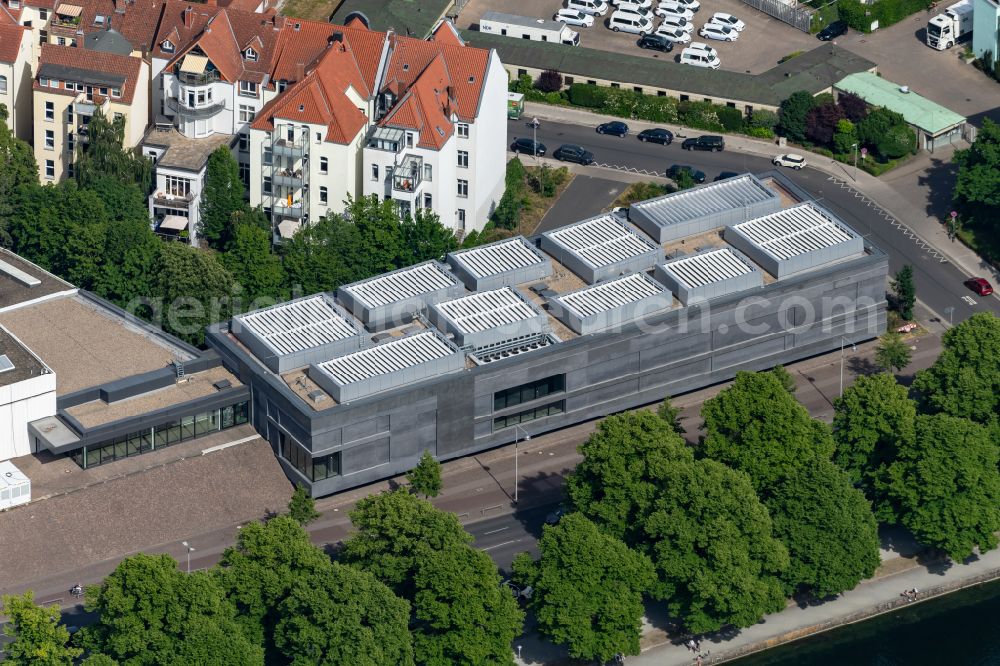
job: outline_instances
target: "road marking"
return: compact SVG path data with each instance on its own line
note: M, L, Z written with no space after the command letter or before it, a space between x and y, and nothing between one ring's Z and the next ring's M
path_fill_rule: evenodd
M512 544L517 543L523 539L516 539L497 544L479 549L483 551L488 551L503 546Z
M962 300L966 302L968 305L973 306L977 304L976 300L969 296L962 296Z
M505 526L494 530L488 531L483 533L484 536L493 534L501 532L506 530L509 529L509 526Z

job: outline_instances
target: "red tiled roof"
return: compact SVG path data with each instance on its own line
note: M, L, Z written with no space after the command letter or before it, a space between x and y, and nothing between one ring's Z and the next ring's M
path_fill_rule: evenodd
M326 23L287 18L285 22L275 52L271 74L272 81L296 81L300 79L299 70L300 64L307 72L328 46L328 41L334 33L340 32L353 53L363 77L368 87L373 89L385 40L385 34L360 28L333 25ZM300 26L296 31L295 25Z
M22 39L26 28L16 25L0 24L0 62L8 63L12 63L16 61L20 48Z
M449 118L451 103L448 93L449 79L443 56L439 55L425 69L394 108L379 124L384 125L414 129L419 132L419 147L440 149L453 133L453 126Z
M396 90L409 88L432 60L440 54L443 58L455 99L455 111L462 119L471 120L476 116L489 61L489 51L468 46L457 46L441 42L431 42L407 37L395 36L395 42L382 87Z
M449 44L455 46L465 46L465 42L461 38L454 25L450 20L444 19L438 23L429 40L439 44Z
M186 44L175 44L176 49L174 54L163 53L170 59L170 66L196 47L204 53L227 81L234 82L240 79L262 81L270 69L270 65L280 33L276 28L281 26L284 20L271 12L259 14L230 9L222 9L209 16L195 12L187 15L190 26L171 24L171 31L157 38L158 48L162 53L162 42L169 36L182 34L182 30L197 31L196 35L188 39ZM257 55L257 61L244 60L245 47L252 45ZM201 28L193 27L201 24Z
M191 43L202 31L210 19L221 10L217 7L174 0L165 0L162 16L158 25L151 50L153 56L170 60L180 51L188 47ZM174 48L173 52L164 51L161 44L168 39L172 43Z
M12 10L5 4L0 3L0 25L18 25L21 11L22 9Z
M27 6L35 7L37 8L54 9L57 3L57 0L27 0L23 3Z
M114 74L124 77L125 81L120 102L126 104L131 104L133 100L137 81L140 75L143 62L140 58L118 55L110 53L88 51L85 58L81 58L81 50L77 48L50 44L42 44L39 60L39 67L45 64L51 64L97 72Z

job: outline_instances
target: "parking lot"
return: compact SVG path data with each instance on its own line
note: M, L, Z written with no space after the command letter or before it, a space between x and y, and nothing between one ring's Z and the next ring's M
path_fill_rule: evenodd
M746 25L738 40L732 43L703 39L697 35L697 29L692 35L693 40L708 43L718 51L722 69L756 74L767 70L776 65L779 59L795 51L810 50L818 45L817 39L736 0L700 0L701 7L694 17L694 23L699 30L714 12L725 12L739 17ZM459 28L476 29L483 13L489 10L530 17L551 19L558 9L564 6L564 0L470 0L458 17ZM598 18L592 28L570 27L580 33L580 46L607 51L626 53L652 58L677 60L682 47L678 44L670 54L637 48L638 35L614 32L605 26L610 13ZM657 17L655 26L661 22Z

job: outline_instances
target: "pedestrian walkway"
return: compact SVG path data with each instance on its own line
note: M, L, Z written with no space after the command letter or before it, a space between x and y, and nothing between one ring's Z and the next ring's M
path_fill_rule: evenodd
M821 155L796 147L795 152L807 154L810 166L827 174L833 185L855 191L859 198L867 197L883 209L899 224L911 230L913 235L932 247L945 258L970 275L999 276L978 255L963 244L949 239L944 225L938 220L929 216L908 199L906 194L890 184L863 171ZM556 106L530 102L525 104L525 116L537 117L541 120L595 126L601 123L622 118L594 113L584 109ZM772 157L785 151L772 142L738 135L726 135L727 152L743 152L757 156ZM635 132L654 127L665 127L680 135L695 135L699 130L663 123L655 123L639 120L629 120L630 128Z

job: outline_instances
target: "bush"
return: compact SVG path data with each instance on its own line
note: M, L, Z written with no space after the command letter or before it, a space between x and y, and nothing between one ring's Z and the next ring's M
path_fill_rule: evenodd
M506 191L514 190L519 192L523 189L526 171L522 163L518 157L515 157L506 164L505 184Z
M778 127L782 134L792 141L803 142L806 137L806 119L809 111L817 104L812 95L806 91L797 91L781 102Z
M834 134L838 126L839 121L843 119L842 110L836 104L829 102L815 107L808 112L806 120L806 134L808 138L818 144L825 145L831 145Z
M727 107L717 107L709 103L703 102L682 101L678 105L679 122L689 127L713 131L720 131L725 130L719 118L718 109Z
M766 139L774 139L774 133L771 129L764 127L750 127L747 132L748 135L752 137Z
M841 154L853 153L857 139L857 134L853 123L849 120L845 119L841 119L838 123L833 138L833 147L835 152Z
M850 27L863 32L870 32L871 22L878 21L879 27L883 29L896 23L917 12L925 10L930 6L932 0L877 0L871 5L864 4L858 0L839 0L838 9L840 18L846 21Z
M750 127L755 128L765 128L773 132L778 123L778 115L772 111L760 109L753 112L749 122Z
M556 105L568 105L569 103L568 99L564 91L560 91L556 92L552 92L544 94L544 101L549 104Z
M526 74L522 74L516 81L512 81L509 87L510 91L522 93L526 95L534 90L534 83L530 75Z
M798 50L793 52L786 55L779 59L778 64L781 64L786 62L803 54L805 51Z
M908 126L904 124L892 126L880 139L876 145L879 154L886 160L897 159L915 150L916 144L916 136L914 131Z
M574 105L589 108L601 108L604 104L604 102L608 88L603 88L595 85L575 83L569 87L569 100Z
M846 118L853 123L857 123L867 115L868 111L867 103L859 96L848 92L844 92L839 95L837 102Z
M738 109L729 107L720 106L716 108L716 113L721 124L726 131L731 132L738 132L742 130L744 126L744 119L743 115Z
M535 83L535 87L539 90L545 93L557 92L562 89L563 82L563 78L557 71L549 69L542 72L538 79Z

